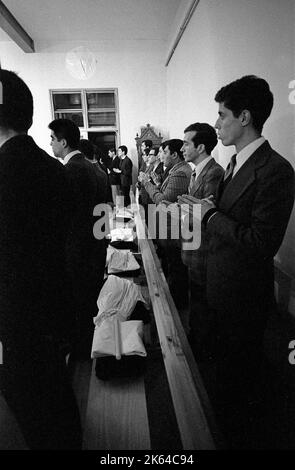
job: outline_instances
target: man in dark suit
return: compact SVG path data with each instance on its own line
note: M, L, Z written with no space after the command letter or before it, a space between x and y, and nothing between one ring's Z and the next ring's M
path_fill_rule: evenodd
M177 202L177 196L185 193L189 185L191 174L191 168L184 160L181 150L183 143L180 139L172 139L165 142L164 157L164 166L168 169L168 173L160 188L157 187L151 180L150 175L140 174L139 179L149 195L152 201L157 204L164 200L171 202Z
M127 156L128 150L126 146L123 145L118 148L118 156L121 160L120 169L115 171L116 173L120 174L121 186L122 193L124 198L124 206L127 207L130 205L130 187L132 183L132 171L133 165L131 159Z
M197 249L192 249L186 240L182 245L182 261L188 268L189 290L189 337L190 343L198 361L205 357L211 332L210 323L210 314L207 303L206 296L206 261L208 244L204 232L201 237L201 246ZM182 148L185 161L190 162L193 166L193 171L189 187L189 196L201 199L209 197L216 199L216 191L219 181L223 176L224 170L214 159L211 154L217 143L217 137L215 129L207 123L193 123L184 130L184 143ZM179 202L184 202L190 198L185 197L179 197Z
M112 193L113 202L116 206L116 200L117 196L120 196L121 191L121 187L120 174L115 172L114 169L119 170L120 170L120 165L121 161L120 159L116 154L115 148L111 148L108 153L110 160L110 169L108 169Z
M260 366L262 356L263 336L269 314L275 308L273 259L282 242L294 202L294 172L289 162L279 155L261 135L263 126L271 112L273 104L273 96L266 81L255 76L246 76L224 87L216 94L215 99L219 104L219 117L215 125L219 137L224 145L235 145L237 154L233 156L225 174L225 178L219 185L216 202L201 200L202 222L209 240L207 264L207 298L215 317L216 361L217 372L216 379L216 410L224 432L234 446L246 445L249 434L249 421L255 417L255 403L259 402L259 396L253 386L258 383ZM241 438L240 442L232 442L239 434ZM244 425L245 432L241 436L241 429Z
M100 183L93 166L79 150L80 136L79 128L71 121L67 119L57 119L48 124L51 131L51 144L54 155L63 159L67 176L71 190L70 194L72 203L71 218L71 224L66 246L67 268L70 276L77 314L79 331L79 339L76 349L77 357L90 357L93 332L93 318L97 313L97 307L96 303L100 288L99 282L102 266L98 266L101 248L100 240L96 240L93 234L93 228L95 221L93 214L94 207L101 202L100 191Z
M0 340L3 347L3 361L0 365L0 389L17 420L29 449L80 449L82 441L79 414L66 369L64 344L72 338L68 334L74 330L73 308L69 300L65 262L65 246L69 225L69 204L67 182L63 165L39 148L27 133L32 124L33 108L33 98L26 84L13 72L0 70L3 101L0 105L0 315Z
M160 205L161 202L165 201L169 204L177 201L177 197L187 191L189 185L191 174L191 168L189 164L184 161L181 149L183 144L182 140L178 139L172 139L165 142L164 157L164 165L169 169L169 173L159 189L151 180L150 175L140 174L140 179L143 185L154 204ZM187 299L184 293L187 289L187 270L181 260L181 249L180 240L174 239L171 235L171 219L168 213L167 226L167 239L158 239L157 243L159 247L160 256L162 256L162 265L172 295L176 304L177 308L183 310L187 308ZM158 231L161 228L161 216L156 222ZM149 217L149 227L151 227L153 217Z
M96 200L98 204L103 204L108 202L107 198L109 191L108 177L106 172L101 167L95 157L94 153L95 147L88 139L81 139L79 145L79 149L85 156L86 160L92 164L96 174L98 182ZM96 240L95 263L92 263L94 270L93 275L87 280L94 283L91 289L91 291L99 293L103 284L106 259L106 241L104 237L100 240ZM96 300L99 294L96 294Z

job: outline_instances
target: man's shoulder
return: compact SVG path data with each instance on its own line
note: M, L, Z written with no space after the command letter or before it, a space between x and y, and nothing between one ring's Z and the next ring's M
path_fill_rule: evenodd
M290 162L284 157L270 146L269 142L265 141L260 148L260 152L265 158L266 165L262 165L263 169L268 172L275 172L289 174L290 176L294 176L294 170ZM257 161L258 165L259 167L259 163Z
M36 144L32 137L25 135L21 135L13 139L1 148L1 152L0 165L19 166L23 166L37 168L40 170L48 171L48 178L53 172L58 173L64 173L64 165L55 158L51 156L43 149Z
M125 161L127 163L132 165L132 159L131 161L130 157L126 156L124 160L123 159L123 163Z
M208 163L203 170L203 171L207 169L207 172L208 176L212 176L212 174L217 175L223 175L224 171L223 167L213 158L208 162Z
M175 165L170 171L169 175L187 175L191 175L192 171L191 167L187 162L183 161Z

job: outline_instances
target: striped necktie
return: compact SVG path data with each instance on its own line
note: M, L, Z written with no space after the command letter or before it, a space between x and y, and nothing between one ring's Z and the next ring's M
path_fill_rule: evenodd
M189 185L188 192L190 193L195 183L196 175L196 171L194 170L191 175L190 183Z
M236 154L232 156L230 162L227 167L224 176L224 181L231 180L233 175L234 169L236 165L236 156L237 156Z
M232 179L233 174L235 166L236 166L236 157L237 155L236 154L232 156L230 162L227 167L225 172L223 180L220 185L220 196L224 191L227 186Z

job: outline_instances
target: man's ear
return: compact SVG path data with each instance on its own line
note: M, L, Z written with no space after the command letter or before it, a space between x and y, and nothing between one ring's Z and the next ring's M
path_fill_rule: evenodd
M60 144L64 147L62 148L67 148L68 144L67 145L67 140L64 138L62 138L60 142L62 143Z
M249 110L246 109L242 111L239 117L239 118L241 122L242 126L245 126L249 124L251 120L251 114Z
M196 148L199 154L201 154L205 152L205 145L203 144L199 144Z

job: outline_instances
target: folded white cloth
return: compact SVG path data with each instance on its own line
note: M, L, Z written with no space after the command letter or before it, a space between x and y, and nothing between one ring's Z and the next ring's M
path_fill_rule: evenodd
M134 241L134 237L135 239L133 228L115 228L110 231L111 236L111 240L112 242L117 241L125 241L130 242Z
M111 274L122 272L134 271L140 268L140 266L136 260L134 256L130 251L122 250L114 250L111 255L108 265L108 273Z
M119 350L120 355L139 355L145 357L147 354L142 340L143 334L143 321L133 321L118 322L119 328L118 327L119 335ZM92 347L91 357L94 358L111 355L116 356L118 353L118 346L116 346L115 331L115 317L114 317L103 322L102 326L96 326L94 333Z
M129 318L133 311L138 300L141 301L148 307L147 300L143 297L140 286L127 279L123 279L113 275L109 275L101 290L97 301L97 305L99 310L97 315L94 319L94 324L99 326L106 319L116 314L118 315L120 321L125 321Z
M117 209L115 217L118 218L133 218L134 216L133 212L129 209L122 207Z

